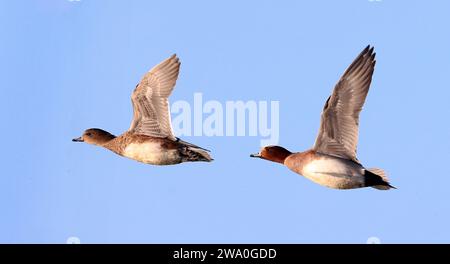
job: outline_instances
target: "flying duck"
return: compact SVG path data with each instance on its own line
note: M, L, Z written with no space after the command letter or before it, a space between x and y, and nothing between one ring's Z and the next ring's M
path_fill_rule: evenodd
M115 136L108 132L97 128L92 128L85 130L82 136L71 140L77 142L83 142L107 148L117 154L143 163L157 165L170 165L185 162L189 162L202 161L209 162L213 160L209 154L209 150L184 141L176 137L172 131L168 97L172 92L177 81L180 65L180 61L175 54L159 64L146 73L134 90L131 97L134 113L130 128L126 132L119 136Z
M356 152L358 137L359 116L369 89L376 62L374 48L369 45L362 51L347 69L336 85L333 92L326 102L322 112L320 128L314 146L309 150L302 152L292 153L288 150L279 146L264 146L259 153L249 155L251 156L283 164L296 173L301 175L318 184L335 189L350 189L366 187L371 187L381 190L387 190L394 187L390 184L386 174L382 169L376 168L366 169L359 161L356 156Z

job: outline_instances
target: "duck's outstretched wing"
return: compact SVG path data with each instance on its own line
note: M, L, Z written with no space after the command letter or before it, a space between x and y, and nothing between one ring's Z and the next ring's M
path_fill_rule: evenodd
M134 111L134 115L129 130L132 133L165 138L176 140L172 130L168 98L173 90L177 80L180 66L179 60L175 54L170 57L151 69L148 73L145 74L141 81L136 87L131 97Z
M320 129L313 148L315 151L353 160L357 162L356 153L358 138L359 115L362 109L371 82L375 64L375 54L373 51L373 47L367 46L358 56L348 68L340 79L336 85L332 94L326 101L321 117Z

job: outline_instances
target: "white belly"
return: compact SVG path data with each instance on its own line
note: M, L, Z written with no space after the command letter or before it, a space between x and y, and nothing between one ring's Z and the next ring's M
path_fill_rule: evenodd
M325 186L332 188L341 189L347 189L363 187L364 185L364 171L363 167L355 165L343 161L339 159L329 158L325 158L312 161L303 168L302 175L316 183Z
M156 165L163 165L176 164L181 162L181 158L178 153L177 149L170 149L168 150L161 147L160 143L156 142L148 142L146 143L133 143L128 145L125 149L123 153L124 156L141 162Z

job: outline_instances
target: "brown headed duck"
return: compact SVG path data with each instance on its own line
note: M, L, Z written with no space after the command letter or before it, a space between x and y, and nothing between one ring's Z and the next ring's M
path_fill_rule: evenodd
M202 161L209 162L213 160L205 149L181 140L173 135L171 123L168 98L172 92L177 81L180 66L180 62L175 54L153 68L149 72L145 74L141 81L136 87L131 97L134 111L134 116L129 130L117 137L104 130L95 128L87 129L82 136L72 140L76 142L84 142L106 148L114 152L119 155L144 163L156 165L169 165L185 162Z
M331 96L326 101L321 117L320 129L313 148L304 152L292 153L281 146L264 146L259 153L250 155L252 157L256 157L283 164L293 171L323 186L338 189L349 189L365 187L371 187L381 190L387 190L394 187L390 185L385 172L379 168L367 169L356 159L356 151L358 136L359 115L368 92L375 64L375 54L372 47L367 46L351 64L337 83Z

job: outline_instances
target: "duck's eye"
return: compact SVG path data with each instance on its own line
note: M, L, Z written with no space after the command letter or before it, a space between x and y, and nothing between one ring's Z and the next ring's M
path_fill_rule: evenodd
M91 133L89 132L85 134L86 136L90 137L91 135Z

